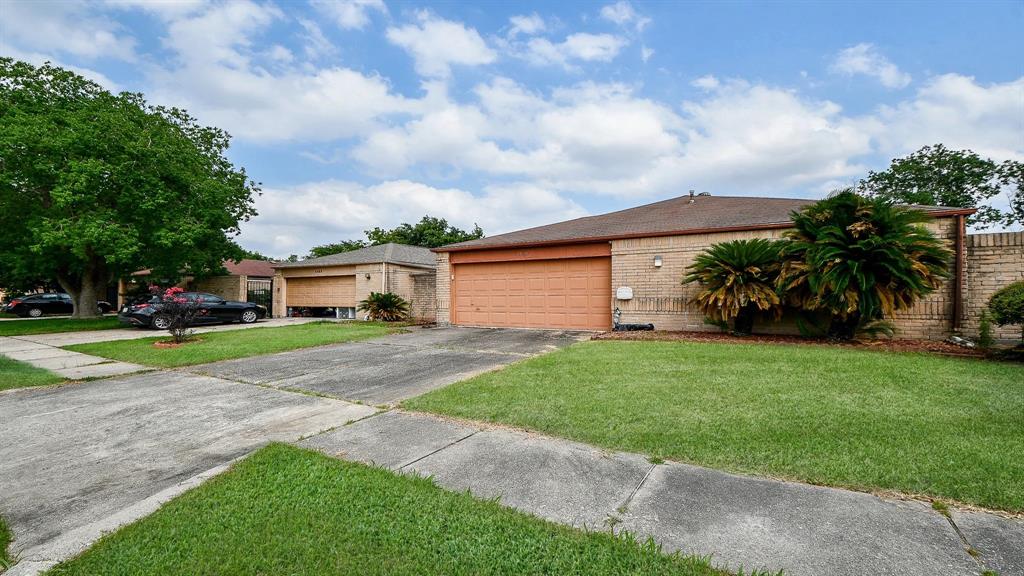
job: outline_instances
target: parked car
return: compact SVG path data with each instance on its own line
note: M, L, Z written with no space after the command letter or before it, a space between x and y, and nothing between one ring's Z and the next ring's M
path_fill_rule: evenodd
M193 292L182 292L180 296L200 303L199 313L193 321L192 325L240 322L249 325L267 316L267 308L254 303L226 300L213 294ZM170 319L161 313L162 304L159 297L153 296L126 304L119 312L118 319L123 323L135 326L165 330L170 327Z
M14 298L3 308L4 312L15 314L21 317L31 317L36 318L48 314L70 314L74 311L71 297L65 293L46 293L44 294L31 294ZM114 307L107 301L97 301L97 310L102 314L110 312Z

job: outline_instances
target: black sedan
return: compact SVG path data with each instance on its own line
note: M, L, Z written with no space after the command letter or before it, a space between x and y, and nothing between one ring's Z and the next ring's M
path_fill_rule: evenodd
M246 324L254 323L258 320L267 316L267 307L248 302L231 301L212 294L193 292L183 292L179 296L199 302L199 312L191 324L196 325L239 322ZM165 330L170 327L171 320L161 313L162 304L157 296L149 299L128 304L123 307L118 315L118 319L123 323L135 326Z
M46 293L44 294L30 294L25 296L13 298L3 309L4 312L15 314L21 317L28 317L37 318L47 314L70 314L74 311L71 297L65 293ZM113 308L111 304L105 301L97 301L97 311L102 314L110 312Z

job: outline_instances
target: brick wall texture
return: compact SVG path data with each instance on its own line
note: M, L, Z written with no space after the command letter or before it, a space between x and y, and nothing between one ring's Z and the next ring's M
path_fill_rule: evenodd
M436 321L436 273L432 271L423 271L410 275L412 286L410 305L412 318L416 321L430 323Z
M436 322L440 325L446 325L450 324L450 303L451 281L451 271L449 253L437 253L436 278Z
M994 292L1011 283L1024 280L1024 232L1009 232L1005 233L974 234L967 236L966 281L966 290L964 310L964 333L971 337L977 337L981 313ZM993 336L1002 339L1020 339L1021 330L1020 326L1008 326L1000 327L993 325Z
M227 300L245 301L247 296L245 285L246 277L244 276L225 275L208 278L195 282L193 288L195 291L208 293L216 295Z

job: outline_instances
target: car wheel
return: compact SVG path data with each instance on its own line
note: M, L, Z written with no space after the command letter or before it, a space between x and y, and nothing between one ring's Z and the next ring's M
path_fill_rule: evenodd
M156 329L163 330L169 329L171 325L171 321L169 317L161 315L156 315L151 320L151 326Z
M30 308L27 315L33 318L38 318L42 316L43 315L43 311L39 308Z
M258 320L258 315L256 311L252 310L245 310L240 316L240 321L245 324L249 324L254 323Z

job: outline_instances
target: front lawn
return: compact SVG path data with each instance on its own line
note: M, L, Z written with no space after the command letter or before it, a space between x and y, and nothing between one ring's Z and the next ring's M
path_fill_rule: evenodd
M11 534L5 522L1 516L0 519L0 572L1 572L10 567L12 560L8 554L7 549L11 540Z
M14 320L0 322L0 336L16 336L53 333L102 330L120 328L125 327L118 321L116 316L105 316L100 318L86 319L54 318Z
M703 575L720 574L702 560L660 554L657 548L605 533L586 533L548 522L463 493L446 492L424 478L396 475L383 469L331 459L321 454L275 443L240 462L232 470L171 501L154 514L105 537L79 557L55 567L48 575L230 574L301 575L359 574L364 575L556 574L644 574Z
M64 380L61 376L44 369L35 367L25 363L0 355L0 390L55 384Z
M691 343L594 341L583 343L464 381L403 403L407 408L518 426L598 445L732 471L859 489L884 489L927 495L1017 512L1024 509L1024 366L926 355L849 350L837 347Z
M66 349L116 360L156 367L177 367L286 351L301 348L373 338L391 333L399 329L381 323L363 322L313 322L305 324L277 327L244 329L196 334L197 341L187 343L177 348L156 348L153 342L169 340L169 335L140 339L92 343L67 346Z

